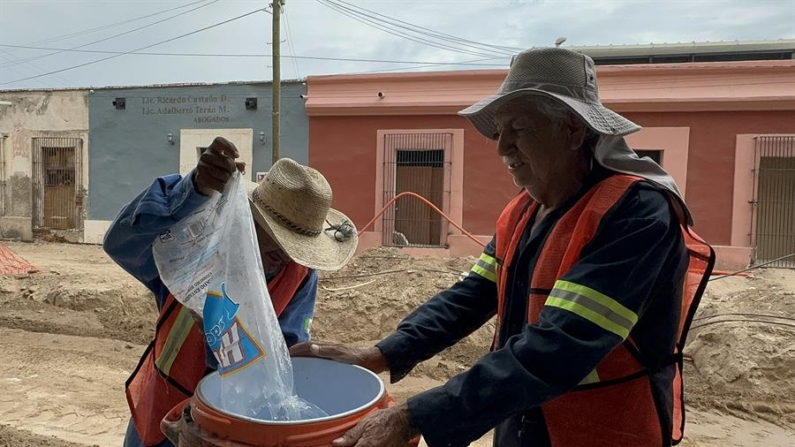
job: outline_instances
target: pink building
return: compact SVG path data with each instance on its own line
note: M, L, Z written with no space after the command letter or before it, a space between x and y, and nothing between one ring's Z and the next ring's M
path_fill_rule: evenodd
M694 213L697 231L717 248L719 269L735 268L772 259L795 252L795 61L792 49L768 60L701 62L697 60L722 60L698 46L678 50L680 59L686 55L697 62L671 63L632 63L661 57L647 54L667 54L657 46L605 51L601 58L629 65L599 65L598 74L603 103L643 126L643 130L626 138L632 149L656 159L674 176ZM306 107L309 118L309 162L325 174L335 190L335 206L352 217L359 228L368 223L394 195L409 190L420 194L446 213L454 222L483 241L489 241L500 209L518 192L495 152L495 143L481 136L455 112L496 91L507 71L497 70L308 77ZM395 245L442 255L478 254L480 247L414 197L401 197L362 237L360 246ZM584 52L597 59L602 48ZM720 53L725 61L738 51ZM788 48L795 48L795 42L787 41Z

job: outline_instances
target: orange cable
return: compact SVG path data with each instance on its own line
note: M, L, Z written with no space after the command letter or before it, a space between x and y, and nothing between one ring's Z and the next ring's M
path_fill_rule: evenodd
M486 245L456 223L447 215L431 202L420 195L410 191L406 191L398 194L394 197L384 206L380 212L373 217L371 221L366 224L359 232L358 235L361 236L367 228L371 226L389 207L394 202L399 198L407 195L416 197L429 206L447 220L451 224L465 235L474 241L482 247Z

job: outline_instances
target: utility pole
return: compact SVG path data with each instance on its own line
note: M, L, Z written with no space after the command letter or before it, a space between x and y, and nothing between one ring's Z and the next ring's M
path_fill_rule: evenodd
M272 78L272 163L274 164L279 160L280 156L280 96L281 92L280 77L280 16L284 0L274 0L272 4L273 13L272 34L272 67L273 71Z

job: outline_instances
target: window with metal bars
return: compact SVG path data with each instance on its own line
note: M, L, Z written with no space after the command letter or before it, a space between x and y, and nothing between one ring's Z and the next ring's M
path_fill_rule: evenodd
M407 134L385 134L384 155L384 204L402 194L387 211L383 216L382 245L408 247L445 247L447 242L448 223L443 217L423 200L406 193L412 193L420 196L444 212L449 212L449 171L451 162L449 156L452 140L452 133L407 133Z
M82 205L81 162L82 140L78 138L46 137L35 137L33 141L33 229L56 230L73 230L82 228Z
M795 253L795 136L759 136L755 140L756 164L754 171L757 178L753 204L755 208L755 228L753 232L754 258L755 263L770 262ZM795 268L795 256L768 264L772 266L779 267Z

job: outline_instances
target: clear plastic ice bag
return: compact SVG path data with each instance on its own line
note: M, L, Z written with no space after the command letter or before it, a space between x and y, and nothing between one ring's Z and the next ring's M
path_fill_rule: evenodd
M201 209L178 222L155 241L153 253L161 279L178 301L203 317L203 328L206 340L217 360L221 386L223 411L264 420L307 420L326 416L322 409L298 397L294 392L292 364L267 287L253 220L241 173L236 173L229 181L223 194L214 194Z

